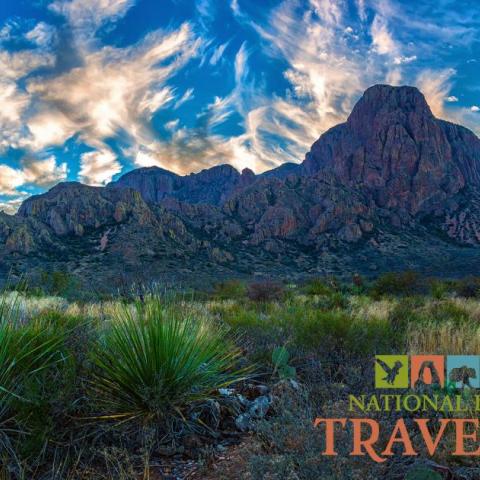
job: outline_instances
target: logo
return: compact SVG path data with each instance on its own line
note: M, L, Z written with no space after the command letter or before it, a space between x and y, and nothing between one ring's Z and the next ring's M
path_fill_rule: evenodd
M414 355L410 357L406 355L375 355L375 389L406 389L410 387L414 390L420 391L426 387L441 388L447 387L461 390L470 389L480 389L480 356L471 356L453 355L445 357L441 355Z
M447 376L449 384L453 384L455 388L463 390L468 388L473 389L480 389L480 356L464 356L456 355L447 357Z
M445 384L445 368L444 357L439 355L417 355L411 357L411 387L416 390L426 386L439 387L443 387Z
M339 436L350 435L351 456L368 456L376 463L386 462L392 455L417 456L421 447L430 457L434 455L443 438L452 456L480 457L480 356L443 355L376 355L374 365L376 389L403 389L403 392L380 392L348 395L348 416L331 418L316 417L313 426L322 430L325 438L325 448L321 455L332 456L337 455L335 439ZM392 412L398 414L393 429L389 423L382 423L377 416L383 412L391 416ZM413 438L423 442L423 447L413 443ZM379 440L383 436L389 439L387 443ZM383 428L391 429L381 435Z
M377 355L375 358L375 384L376 388L408 388L409 379L408 378L408 355Z

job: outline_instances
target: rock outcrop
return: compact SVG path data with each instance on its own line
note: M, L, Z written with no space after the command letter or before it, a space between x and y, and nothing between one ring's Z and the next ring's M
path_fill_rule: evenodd
M198 173L185 176L181 176L157 167L141 168L128 173L109 185L110 188L131 188L140 192L144 200L148 202L160 202L164 199L172 198L192 204L201 204L220 205L228 199L233 193L246 187L255 180L255 174L250 170L246 169L240 174L236 169L229 165L220 165L202 171Z
M106 225L124 222L131 216L141 225L152 220L151 213L138 191L131 189L107 189L99 187L91 187L75 182L66 182L57 185L45 194L33 196L26 200L19 209L17 216L25 218L34 218L51 228L56 235L61 236L72 234L82 236L86 229L97 229Z

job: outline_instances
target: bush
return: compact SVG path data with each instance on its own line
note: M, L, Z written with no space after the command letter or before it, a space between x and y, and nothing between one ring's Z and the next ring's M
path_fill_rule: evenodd
M182 410L196 402L209 400L218 389L226 387L240 379L245 372L235 368L241 352L226 340L226 331L203 320L178 315L164 307L158 298L153 297L133 309L125 305L101 338L92 359L97 368L91 387L102 408L104 417L115 419L167 420L171 417L177 419L182 416Z
M331 295L324 297L318 302L318 306L324 310L339 309L343 309L347 308L349 303L348 298L344 293L340 292L333 292Z
M260 302L281 301L285 296L285 290L284 286L280 283L271 281L266 281L262 282L258 282L252 283L248 285L247 294L249 299L255 302Z
M330 295L332 292L332 288L325 283L322 279L318 278L314 278L307 282L303 289L306 294L311 295Z
M430 318L433 322L438 324L446 322L451 322L456 325L461 326L468 322L470 318L468 311L452 301L441 301L443 302L438 302L432 305L428 312Z
M236 299L240 298L245 297L247 289L244 283L238 280L227 280L229 281L222 282L216 285L213 294L214 297L220 299Z
M45 374L67 358L60 352L65 339L65 332L61 329L54 328L40 320L24 324L19 323L18 310L15 302L8 304L3 300L0 306L0 448L10 453L11 457L16 457L13 448L13 437L21 436L25 433L32 437L32 431L36 426L36 419L35 410L38 404L40 390L48 390L51 385L45 384ZM48 391L45 397L52 395L52 391ZM26 442L18 442L25 448ZM47 420L42 417L42 423ZM37 445L38 449L43 445Z
M480 278L470 276L456 282L455 289L456 292L459 296L467 298L476 298L480 296Z
M430 290L431 296L435 299L440 300L444 298L448 292L448 287L447 283L439 280L434 279L430 283Z
M346 313L341 311L310 311L305 313L302 317L297 318L293 326L294 330L294 340L297 345L309 349L322 347L331 350L344 347L349 335L350 328L352 323L352 317Z
M412 295L421 293L423 286L420 277L417 272L409 271L397 273L391 272L380 275L374 283L372 289L372 293L374 297L379 297L385 295L396 295L400 296L405 295Z
M49 272L45 271L40 274L40 286L47 294L58 296L66 296L70 293L74 292L78 287L76 279L70 273L62 271L55 271Z
M367 320L355 321L350 329L348 339L348 348L350 352L361 355L367 356L371 356L375 354L383 354L387 352L394 351L398 348L402 348L403 337L394 332L389 321L380 319L371 318Z
M423 307L424 303L421 297L407 297L400 300L390 313L389 316L389 320L392 330L397 337L398 338L404 338L408 325L411 324L420 323L424 321L424 317L419 311L421 307Z

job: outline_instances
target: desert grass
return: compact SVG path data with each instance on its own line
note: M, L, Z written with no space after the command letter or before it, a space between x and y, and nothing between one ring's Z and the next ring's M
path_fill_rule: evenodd
M371 361L374 354L480 354L480 298L460 296L454 284L435 282L430 291L419 287L420 279L410 274L402 276L397 286L394 275L370 287L343 285L333 280L316 280L307 285L248 288L239 282L228 282L202 295L142 291L142 295L86 301L70 301L58 296L29 295L27 291L0 294L0 434L0 477L8 480L41 479L148 478L151 453L163 442L175 444L184 435L197 429L186 421L197 406L219 401L218 388L238 384L254 368L256 380L275 386L280 380L272 355L280 347L288 351L289 368L302 388L302 404L278 416L262 420L256 440L265 447L245 462L245 469L278 478L285 474L304 479L310 461L315 475L340 475L334 478L356 478L361 468L342 477L340 463L327 466L314 462L318 455L317 437L308 429L316 408L327 410L344 406L344 390L362 392L371 387ZM297 441L303 439L307 454L297 453L291 437L298 427ZM282 421L290 430L282 430ZM294 391L293 401L300 400Z

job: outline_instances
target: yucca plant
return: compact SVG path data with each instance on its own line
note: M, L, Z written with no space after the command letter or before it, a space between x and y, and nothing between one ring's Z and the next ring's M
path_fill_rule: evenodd
M16 412L14 406L22 403L29 404L29 398L25 394L24 388L28 382L33 382L38 374L59 361L59 350L63 340L63 334L46 327L37 322L22 324L19 318L18 302L16 297L9 298L2 296L0 300L0 450L8 452L10 456L15 456L12 446L12 436L21 433L21 428L16 422Z
M158 297L154 296L132 308L127 305L123 307L101 337L93 359L96 368L92 389L104 412L103 418L132 420L137 419L148 420L181 417L185 407L212 397L218 389L228 386L244 377L247 371L237 368L240 352L227 338L227 330L204 319L197 319L164 306Z

